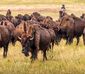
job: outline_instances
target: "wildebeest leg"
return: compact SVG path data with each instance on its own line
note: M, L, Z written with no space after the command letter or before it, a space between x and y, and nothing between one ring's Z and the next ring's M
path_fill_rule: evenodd
M52 51L53 49L55 40L54 42L53 40L52 45Z
M68 44L68 40L66 40L66 46Z
M7 57L8 48L8 44L4 46L4 50L3 55L4 58Z
M67 36L66 41L66 46L69 42L69 38Z
M34 52L34 56L33 57L35 61L37 58L37 50L35 48Z
M32 56L31 57L32 62L33 61L37 59L37 53L36 49L35 49L31 51Z
M73 41L73 37L69 37L69 43L70 45Z
M54 46L54 42L53 40L51 44L49 44L49 47L52 51Z
M73 32L72 34L68 29L67 34L67 44L69 44L70 45L73 41L73 34L72 36Z
M77 37L77 44L76 45L80 44L79 43L79 37Z
M71 43L72 40L68 37L66 41L66 45L69 44L69 46L72 42Z
M15 46L16 40L17 39L12 36L11 41L12 41L12 45Z
M73 35L69 34L67 37L67 44L69 44L70 45L73 41Z
M43 49L43 61L47 60L46 52L46 48L44 51Z
M85 46L85 35L83 33L83 42Z
M49 46L50 50L52 46L50 43Z
M54 42L52 42L52 52L51 50L52 54L51 58L53 58L53 52Z
M50 52L53 54L53 52L54 42L53 42L49 45L50 49ZM53 55L50 56L52 59L53 57ZM47 52L49 49L48 47Z
M59 36L57 37L56 38L56 43L58 46L62 38L60 34L60 38Z

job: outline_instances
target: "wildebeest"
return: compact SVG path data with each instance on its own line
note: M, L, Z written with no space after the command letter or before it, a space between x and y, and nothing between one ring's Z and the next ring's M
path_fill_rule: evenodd
M77 46L79 42L79 38L82 34L83 36L83 31L85 27L85 23L82 19L77 17L73 14L69 15L62 16L64 17L61 19L60 27L61 29L59 30L61 30L63 34L66 34L63 36L67 36L64 38L66 38L68 43L68 40L71 44L72 42L74 37L78 38L77 39Z
M56 40L56 35L53 29L47 29L50 34L51 40L51 48L53 51L54 44Z
M13 33L15 29L15 28L14 24L13 24L7 20L3 20L0 25L2 25L6 27L10 33L11 37L11 40L12 44L15 44L14 41Z
M69 43L70 44L72 42L74 33L74 20L72 19L73 18L68 15L64 15L61 20L60 27L60 33L61 33L63 38L66 38L67 41L66 44Z
M85 21L80 18L75 16L74 14L72 18L74 19L74 23L75 27L74 25L75 29L74 34L77 39L77 46L78 44L80 39L79 38L82 34L83 36L83 32L85 27ZM72 16L72 15L71 14L71 16Z
M23 52L25 55L26 56L30 55L27 53L30 51L32 55L31 57L33 61L34 60L37 59L37 54L39 50L42 50L43 52L43 60L47 60L46 54L46 50L49 48L51 41L52 38L51 37L52 33L51 32L49 34L49 31L52 31L50 30L48 31L48 30L38 25L30 25L28 31L28 32L25 30L21 37L22 38L18 38L22 41L21 42L23 48ZM25 28L26 28L26 27L25 26Z
M51 29L54 30L56 37L56 42L58 45L59 36L58 38L59 33L58 35L59 28L59 24L61 24L57 21L58 22L54 21L53 22L53 18L49 16L48 16L44 18L42 22L40 22L40 25L45 28L47 29Z
M10 42L11 37L10 33L6 27L7 26L0 25L0 47L3 47L4 49L3 53L3 57L6 57L7 55L9 42Z

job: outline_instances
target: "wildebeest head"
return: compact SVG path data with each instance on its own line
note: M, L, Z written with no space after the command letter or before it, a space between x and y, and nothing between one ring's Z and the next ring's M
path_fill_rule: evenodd
M41 16L40 13L37 12L33 12L31 15L31 20L38 21L38 18Z
M33 12L31 15L32 18L34 16L36 18L40 16L40 13L36 12Z
M60 28L63 29L67 29L69 26L71 29L72 26L70 25L74 23L74 22L73 18L71 16L67 15L65 15L65 17L64 15L62 19L61 17L60 24Z
M24 32L21 37L22 38L18 38L21 40L22 50L22 54L23 52L25 56L29 56L29 53L28 53L30 49L30 44L27 36Z
M33 27L31 26L30 25L27 32L26 27L24 24L24 32L21 37L22 38L18 38L21 40L22 49L22 53L23 52L25 56L29 56L30 46L31 48L31 43L34 38L33 31Z
M23 20L23 15L21 14L18 14L18 15L14 17L18 19L21 21Z
M85 14L83 13L80 17L80 18L85 19Z
M31 16L30 16L27 14L26 13L23 17L23 19L24 21L31 20Z

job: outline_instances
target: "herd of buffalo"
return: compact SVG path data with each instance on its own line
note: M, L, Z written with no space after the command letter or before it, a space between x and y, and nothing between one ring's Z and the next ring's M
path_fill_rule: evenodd
M84 37L83 38L83 42L85 45L85 14L82 14L82 16L78 17L73 14L70 15L66 13L58 12L61 14L59 14L60 16L58 20L54 21L52 17L48 16L43 16L39 13L37 12L33 12L31 15L27 14L21 15L23 14L18 14L17 16L13 16L12 17L11 12L12 11L8 10L6 15L4 15L0 14L0 47L3 47L4 48L3 55L4 58L7 57L8 47L9 43L12 43L14 46L17 40L18 41L21 43L22 47L22 52L25 56L29 56L29 51L31 54L31 59L33 60L37 59L37 55L39 50L41 50L43 53L43 60L47 60L46 53L47 50L52 49L53 49L54 44L57 44L58 45L62 38L66 40L66 44L70 44L72 43L74 38L78 39L77 40L76 46L77 44L78 46L80 36Z

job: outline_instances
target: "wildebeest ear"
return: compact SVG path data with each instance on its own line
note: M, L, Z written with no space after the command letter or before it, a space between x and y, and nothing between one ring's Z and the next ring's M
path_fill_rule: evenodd
M33 40L34 38L35 37L31 37L30 40Z
M24 21L24 31L26 34L26 23Z
M28 32L28 36L31 36L33 31L33 26L31 25L30 24Z

